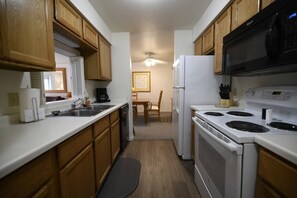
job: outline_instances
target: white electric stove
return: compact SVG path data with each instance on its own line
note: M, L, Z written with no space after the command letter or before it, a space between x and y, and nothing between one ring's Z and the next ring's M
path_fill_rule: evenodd
M195 124L195 181L202 197L254 197L255 189L257 162L258 154L257 147L254 143L254 137L258 134L297 134L297 86L289 87L262 87L250 89L246 92L244 98L244 109L240 110L202 111L196 111L193 120ZM262 109L270 109L267 111L272 111L271 118L267 119L262 119Z

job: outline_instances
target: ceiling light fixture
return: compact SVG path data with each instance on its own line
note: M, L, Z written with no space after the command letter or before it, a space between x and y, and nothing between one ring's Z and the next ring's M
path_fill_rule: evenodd
M147 54L148 56L145 60L144 62L147 67L155 66L156 64L156 62L154 58L150 56L154 55L153 54L152 52L148 52Z

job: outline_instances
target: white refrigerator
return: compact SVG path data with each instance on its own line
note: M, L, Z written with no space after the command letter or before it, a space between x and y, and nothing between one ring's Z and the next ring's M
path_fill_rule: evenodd
M223 82L224 75L214 75L214 56L180 56L179 59L174 62L173 69L173 107L172 136L177 153L184 159L191 159L191 110L190 105L219 104L219 89L220 83L225 83L227 79Z

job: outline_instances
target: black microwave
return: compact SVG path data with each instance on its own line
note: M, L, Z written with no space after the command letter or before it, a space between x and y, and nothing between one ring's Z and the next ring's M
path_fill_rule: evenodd
M223 42L223 74L238 76L249 76L276 73L293 72L297 71L297 0L277 0L271 4L229 34L224 37Z

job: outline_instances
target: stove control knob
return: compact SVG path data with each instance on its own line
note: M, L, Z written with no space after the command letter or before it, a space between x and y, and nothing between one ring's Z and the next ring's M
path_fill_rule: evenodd
M253 89L248 89L250 90L247 90L245 94L247 96L245 97L250 97L254 96L255 92Z

